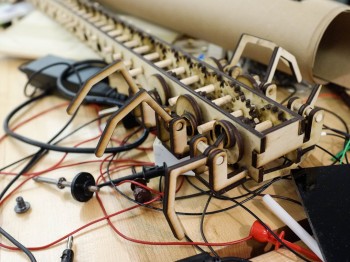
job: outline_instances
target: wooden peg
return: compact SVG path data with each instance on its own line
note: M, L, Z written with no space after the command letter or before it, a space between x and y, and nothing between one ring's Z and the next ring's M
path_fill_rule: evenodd
M108 54L112 53L113 49L111 46L107 46L103 48L102 51L103 53Z
M232 101L232 97L230 95L226 95L223 97L221 97L217 99L213 100L211 101L218 106L221 106L228 103Z
M179 67L177 68L176 68L168 70L168 72L171 72L177 74L175 75L179 75L185 73L186 71L184 67Z
M243 111L241 110L237 110L233 112L231 112L231 115L238 118L238 117L242 117L243 115Z
M75 27L76 27L76 21L72 21L68 23L64 26L68 29L71 29Z
M160 56L159 53L155 52L153 53L152 53L145 55L144 56L145 59L151 61L158 59L159 59Z
M112 30L116 27L115 26L111 24L107 24L107 25L102 26L100 29L105 32L107 32Z
M128 41L123 44L124 46L128 48L132 48L138 46L140 44L138 40L130 40L132 41Z
M119 108L120 107L116 106L114 107L108 108L98 111L98 116L104 116L112 114L116 112Z
M122 29L119 29L115 30L108 32L108 35L111 37L116 37L122 34L123 32L123 30Z
M93 17L93 14L91 13L85 13L81 15L84 19L89 19Z
M87 20L92 23L95 23L99 21L100 19L100 17L96 16L92 16L87 19Z
M125 42L129 40L130 39L130 35L125 34L120 36L119 36L115 38L116 41L121 42Z
M90 41L95 42L97 42L98 38L95 34L91 34L90 39Z
M164 59L166 60L159 61L153 64L156 66L160 68L164 68L171 65L172 64L172 60L170 59Z
M195 90L195 92L203 92L210 93L215 91L215 86L213 84L209 84L211 85L204 86Z
M174 106L175 105L177 100L179 97L180 96L176 96L176 97L169 98L168 101L168 102L170 106Z
M198 75L194 75L189 77L179 80L181 81L179 82L181 82L186 85L190 85L195 83L199 81L200 79Z
M197 127L197 131L201 134L207 133L208 132L213 129L214 125L216 122L216 120L212 120L212 121L207 122Z
M209 145L202 141L199 141L196 146L198 151L202 153L204 153L204 152L209 146Z
M270 120L266 120L266 121L260 123L255 126L255 130L256 130L260 132L261 132L267 129L272 127L273 125L271 121Z
M131 70L129 70L129 74L133 77L137 76L138 75L143 73L143 70L140 66L139 68L135 68Z
M214 91L215 91L215 86L211 84L194 90L196 92L203 92L210 93ZM179 96L175 96L177 97L173 97L168 100L169 105L171 106L175 105L177 100Z
M139 54L143 54L150 51L151 47L148 45L142 45L144 46L137 47L133 49L134 52Z
M105 26L107 22L105 20L101 20L94 23L95 26L101 28L99 27Z
M114 53L112 56L113 60L120 60L122 58L122 54L120 53Z

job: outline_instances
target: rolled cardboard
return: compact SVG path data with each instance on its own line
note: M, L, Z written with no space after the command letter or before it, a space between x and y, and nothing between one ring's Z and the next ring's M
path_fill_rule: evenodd
M242 34L250 34L274 42L294 55L298 62L304 79L311 82L321 83L327 81L350 87L350 36L349 32L350 26L350 16L349 7L334 1L320 0L297 1L291 0L222 0L208 1L200 0L176 0L171 1L163 0L98 0L102 5L131 14L180 32L212 42L230 50L235 48ZM266 50L262 51L257 48L249 48L245 51L244 55L258 61L268 63L268 58Z

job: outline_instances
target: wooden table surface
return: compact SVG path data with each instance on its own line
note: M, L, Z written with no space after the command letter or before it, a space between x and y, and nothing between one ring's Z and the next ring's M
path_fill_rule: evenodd
M1 204L0 225L24 245L28 247L44 246L64 236L74 230L92 221L104 216L96 197L85 203L80 203L72 199L69 189L60 190L53 185L41 184L29 180ZM193 246L159 246L138 244L121 238L108 225L105 219L75 234L73 248L76 261L173 261L199 253ZM137 208L111 218L112 224L128 237L150 241L176 241L162 213L145 208ZM234 208L227 212L206 216L204 224L206 236L210 242L226 242L240 239L249 235L250 227L255 219L240 208ZM27 77L16 69L24 60L0 56L0 119L3 120L12 109L27 99L23 94L23 87ZM37 118L18 129L19 133L41 141L48 141L69 119L65 105ZM221 256L231 255L254 256L253 261L297 261L288 251L280 251L258 256L266 250L264 245L251 240L242 244L215 248ZM69 154L60 165L64 166L90 160L95 162L57 169L42 175L48 177L57 178L63 176L70 180L78 173L84 171L92 173L95 178L99 176L100 160L93 155ZM10 138L6 138L0 142L0 168L21 158L37 151L37 149ZM53 95L27 107L16 116L10 126L15 125L39 112L67 102ZM135 205L110 188L103 188L99 194L109 214ZM285 226L265 208L259 197L244 204L275 230ZM349 109L337 98L325 91L317 104L331 108L346 118L349 124ZM51 247L33 253L38 261L58 261L65 247L66 239ZM70 146L98 135L100 130L95 122L60 144ZM180 201L176 204L177 211L202 212L208 197L204 196ZM266 192L287 196L298 200L293 182L288 180L281 180L270 187ZM189 236L195 241L202 241L199 229L200 216L182 216L181 219ZM66 133L96 117L96 107L84 106ZM61 153L49 152L30 172L37 172L53 166L64 155ZM27 257L21 252L0 248L0 261L27 261ZM340 139L329 137L322 137L320 144L333 152L339 152L343 145ZM153 161L152 152L132 151L120 154L120 158L128 158L146 161ZM278 201L297 220L305 219L303 208L290 202ZM16 214L14 210L16 196L21 196L32 205L28 213ZM309 161L308 166L313 165L319 161L325 164L330 163L330 157L316 149L314 161ZM209 211L232 205L214 199L210 204ZM344 128L333 116L326 115L325 122L339 128ZM2 174L0 178L0 187L2 190L13 176ZM183 195L193 191L186 181L178 194ZM130 168L113 174L113 178L131 173ZM122 139L126 134L124 128L118 128L115 135ZM122 185L121 190L131 197L132 194L129 185ZM17 172L25 165L22 163L5 171ZM239 187L231 192L231 196L246 193ZM143 146L151 146L155 136L151 135ZM13 189L28 177L24 176L10 189ZM96 146L97 139L84 145ZM155 179L150 187L158 189ZM10 244L7 240L1 237L1 243ZM252 188L258 186L253 183L247 183ZM5 133L1 128L0 137Z

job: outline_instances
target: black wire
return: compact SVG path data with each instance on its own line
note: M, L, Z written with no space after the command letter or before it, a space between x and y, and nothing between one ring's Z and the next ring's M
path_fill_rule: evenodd
M101 60L96 60L85 60L76 62L72 64L68 64L67 68L64 69L57 79L56 84L58 92L64 97L71 100L75 97L77 93L72 91L64 85L64 80L68 79L69 76L72 75L72 72L77 73L75 72L81 71L87 68L95 67L97 65L100 67L108 65L105 61ZM114 106L118 106L120 107L124 105L124 101L122 101L119 94L116 89L111 88L104 91L103 89L95 95L93 90L94 89L90 90L89 94L84 97L84 103L96 103L101 105ZM122 96L126 98L123 94Z
M207 243L208 243L208 241L205 235L204 228L204 221L205 215L207 211L208 207L213 196L213 194L210 194L203 210L203 212L201 216L200 225L200 230L201 236L204 242ZM220 259L219 255L217 253L213 248L212 246L208 246L208 247L214 256L218 259Z
M211 214L219 213L239 206L243 208L260 222L265 228L265 229L269 231L274 238L283 245L284 245L283 241L257 216L250 210L243 205L245 202L249 201L265 190L271 185L282 178L278 177L273 179L269 182L257 189L251 192L255 192L253 195L240 202L238 202L235 198L231 198L223 196L214 196L219 199L231 201L235 203L233 206L215 211L198 213L190 213L176 212L176 214L181 215L199 215L203 216ZM129 200L142 206L158 211L162 211L164 210L140 203L131 198L126 195L114 185L113 187L116 191ZM287 249L297 256L305 261L310 262L308 260L293 250L289 246L285 245ZM110 175L110 165L113 161L114 155L110 160L107 165L107 175L110 182L112 179ZM241 261L246 261L245 259Z
M339 115L333 111L322 107L318 107L328 113L332 114L334 116L343 124L345 131L345 132L332 128L328 127L329 126L324 125L325 128L342 135L345 137L344 140L344 150L345 148L345 147L350 138L349 129L349 128L345 120ZM345 154L345 159L347 164L349 164L349 160L347 154ZM337 161L336 161L332 163L334 165ZM340 161L338 159L339 163Z
M324 129L330 130L345 137L346 139L350 139L350 134L334 128L329 127L325 125L324 124Z
M87 122L78 127L61 138L54 143L53 144L55 145L61 142L66 139L70 136L82 129L91 124L107 116L108 115L101 115L103 116L99 116L94 119ZM31 154L16 161L5 166L0 169L0 172L4 171L4 170L9 168L34 156L36 154Z
M43 148L40 148L33 156L31 159L21 170L6 186L2 191L0 194L0 201L6 193L10 188L21 176L32 168L45 154L47 150ZM70 125L75 118L77 114L77 110L70 118L66 124L49 140L47 144L49 144L53 142L57 137L63 133L66 128Z
M344 148L345 151L346 142L347 144L348 140L343 136L335 134L330 133L326 133L327 136L331 136L340 138L344 140L344 145L345 143ZM346 163L349 164L349 161L347 153L346 152L344 156L345 156Z
M33 255L30 250L29 250L14 238L2 228L0 226L0 234L1 234L5 237L12 243L25 253L27 255L31 262L36 262L36 260L34 256Z
M252 199L265 190L271 185L282 178L278 177L273 179L269 182L257 189L253 191L253 195L240 202L239 202L234 198L230 198L223 196L216 196L216 198L224 200L230 200L236 204L228 208L231 209L236 207L239 206L243 208L260 222L265 228L265 229L269 231L274 238L283 245L284 245L283 241L254 213L243 205L246 202ZM130 198L126 195L114 185L113 188L119 193L131 201L145 207L153 209L158 211L162 211L164 210L140 203ZM107 165L107 170L106 172L109 180L112 181L110 170L110 166L115 156L114 154L113 156L109 161ZM201 214L204 221L204 216L211 213L215 213L222 212L228 210L227 208L219 210L210 212L206 212L206 209ZM305 261L310 262L308 260L289 247L286 245L284 246L294 254ZM188 213L176 212L176 214L197 215L196 213ZM206 207L209 203L211 198L211 195L207 202ZM202 234L203 239L206 239L204 234ZM239 260L242 261L247 261L245 260ZM111 185L113 184L111 181ZM213 254L215 254L215 250L214 252ZM231 258L226 258L229 259Z
M275 198L291 202L299 205L302 206L302 203L294 199L288 197L277 195L270 194L271 197L274 198ZM246 187L246 186L244 183L241 185L243 189L249 193L253 193L253 191L252 191ZM263 194L260 193L256 195L260 196L264 196L267 194Z
M341 160L336 156L332 153L326 149L318 145L315 145L315 146L325 152L331 156L335 159L335 162L332 163L333 166L336 162L341 162Z
M47 150L68 153L75 153L88 154L95 153L95 148L86 148L66 147L58 146L40 142L18 134L11 130L9 126L10 121L16 114L18 112L25 107L30 104L37 100L42 98L48 94L46 92L38 96L32 98L26 101L20 105L10 112L4 121L4 129L6 134L14 138L27 144L41 148ZM119 147L113 147L105 149L105 153L117 153L127 151L137 147L143 143L147 138L149 134L149 130L144 128L144 132L135 142Z
M163 212L163 209L162 209L149 205L138 202L121 191L117 186L112 183L113 185L112 187L121 195L128 200L134 203L139 205L159 212ZM260 193L267 189L269 186L283 178L279 177L273 179L264 185L258 188L253 191L251 191L255 193L250 197L245 199L243 203L248 201L256 197L256 195L254 194ZM206 215L211 215L221 213L232 209L236 207L238 205L233 205L225 208L212 211L206 213ZM202 216L202 211L201 213L197 212L181 212L177 211L176 213L177 215L192 216ZM110 166L113 161L114 157L113 155L113 158L109 160L106 169L106 173L109 180L111 181L112 179L110 175ZM232 197L235 199L239 199L252 194L248 193L243 195ZM207 194L207 195L211 192L206 191L202 191L201 194ZM182 196L188 198L192 197L190 195L186 196ZM176 199L180 198L181 199L183 197L177 197ZM197 194L193 194L194 196L198 196Z
M344 140L346 140L346 137L341 135L330 133L326 133L326 136L331 136L340 138Z
M341 116L334 112L328 109L321 107L317 107L325 111L326 112L331 114L337 118L343 125L345 129L345 131L348 135L349 134L349 130L348 126L346 122Z
M192 245L202 253L206 253L204 249L203 250L200 246L196 245ZM192 242L193 243L194 242L189 236L185 234L185 238L188 242Z
M1 172L11 167L24 161L34 156L34 154L30 154L32 155L29 155L13 162L1 168L0 167L0 172Z
M29 85L33 80L36 77L41 73L47 69L56 66L61 65L65 65L69 67L71 66L69 63L65 62L58 62L46 66L37 71L32 74L31 74L26 83L24 87L24 95L29 98L32 98L36 94L37 88L35 87L33 92L30 94L27 93L27 90ZM78 79L80 83L82 82L79 74L75 69L75 73L77 74Z

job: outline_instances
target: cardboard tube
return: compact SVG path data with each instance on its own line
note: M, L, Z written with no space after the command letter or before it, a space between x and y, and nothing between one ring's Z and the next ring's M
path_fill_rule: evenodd
M320 0L297 1L287 0L237 0L233 1L223 0L210 1L196 0L189 1L185 0L170 1L158 0L98 0L104 5L145 19L177 31L215 43L229 50L234 50L242 34L250 34L274 42L294 55L298 62L303 78L308 81L320 83L327 81L350 87L350 36L347 32L350 27L350 16L349 7L334 1ZM249 46L243 55L261 62L268 63L271 54L271 50L262 50Z

